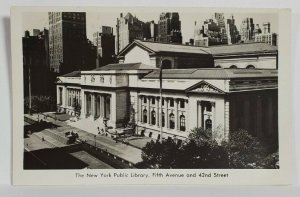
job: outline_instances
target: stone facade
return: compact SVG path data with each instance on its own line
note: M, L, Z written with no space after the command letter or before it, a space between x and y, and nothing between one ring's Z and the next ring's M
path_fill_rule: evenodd
M277 70L257 70L255 74L249 70L245 70L241 73L235 74L236 70L232 69L184 69L179 72L175 70L164 70L162 83L163 87L162 99L160 102L158 70L143 69L130 69L124 63L124 69L115 69L109 70L109 64L104 70L82 71L79 77L59 77L57 83L57 99L58 108L72 115L76 115L72 110L72 100L81 102L81 119L91 119L98 127L103 128L103 118L107 119L110 130L126 128L128 122L134 120L136 127L135 132L140 135L147 136L157 139L161 138L161 125L163 138L174 137L182 140L187 138L190 130L196 127L200 127L212 131L214 136L220 140L228 140L231 130L244 129L257 136L277 135Z

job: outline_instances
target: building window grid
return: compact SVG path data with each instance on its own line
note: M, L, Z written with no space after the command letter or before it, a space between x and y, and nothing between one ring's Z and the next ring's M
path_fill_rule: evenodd
M154 109L152 110L150 116L149 121L149 123L147 119L148 117L147 111L146 109L147 105L148 100L146 96L141 96L141 100L142 100L141 106L143 109L142 114L142 118L141 122L146 123L148 123L152 125L156 125L156 123L159 124L156 121L156 114ZM186 129L186 120L185 116L183 117L180 116L179 121L179 130L181 131L185 131ZM169 115L169 123L168 127L171 129L175 129L175 116L173 112L170 114ZM179 105L178 114L180 113L184 113L186 111L184 110L179 110L179 109L183 109L187 106L185 104L186 100L184 99L180 99L179 101ZM166 113L162 112L162 127L165 127L165 114ZM175 102L173 98L172 98L170 99L169 100L169 105L170 107L174 107L175 104L173 103ZM151 104L154 104L153 99L155 99L155 97L151 97ZM164 100L167 99L163 97L162 102L163 107L164 105ZM210 110L210 108L208 105L208 110Z

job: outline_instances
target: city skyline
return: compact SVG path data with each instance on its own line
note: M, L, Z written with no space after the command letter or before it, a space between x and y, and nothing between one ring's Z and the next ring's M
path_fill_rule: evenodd
M120 15L120 13L126 14L129 12L140 20L144 22L153 21L153 19L156 24L158 22L160 13L164 11L150 10L146 12L126 10L122 11L116 10L117 11L103 12L86 12L86 23L87 37L89 40L93 40L93 33L100 30L100 26L108 26L113 27L113 34L116 35L116 29L117 19ZM179 16L181 21L182 30L183 43L187 42L194 37L194 29L195 21L202 24L204 20L212 18L215 12L205 12L199 13L189 12L179 12ZM243 19L247 17L249 18L253 18L254 24L258 24L262 29L262 24L265 22L271 22L271 32L278 33L278 18L277 14L273 13L240 13L223 12L226 19L233 15L235 19L235 24L239 31ZM30 13L24 13L23 22L23 31L29 30L31 33L33 29L41 29L45 28L49 29L48 12L32 12Z

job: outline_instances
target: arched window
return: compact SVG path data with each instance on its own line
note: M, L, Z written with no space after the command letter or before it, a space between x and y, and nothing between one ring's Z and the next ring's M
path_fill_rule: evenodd
M162 127L165 127L165 114L166 113L162 112Z
M254 69L256 68L252 65L249 65L245 68L250 69Z
M232 65L231 67L230 65L230 69L237 69L237 66L236 65Z
M211 119L207 119L205 122L205 129L207 130L211 130L212 128L212 120Z
M185 121L185 117L186 116L182 115L180 117L180 131L185 131L186 129L186 121L185 123L186 119Z
M175 117L173 113L172 112L169 116L169 121L170 129L174 129L175 127Z
M169 60L163 60L162 63L162 68L165 69L171 69L172 67L172 62Z
M219 65L218 65L214 68L223 68Z
M154 125L156 124L156 114L154 110L151 112L151 124Z
M147 110L145 108L143 111L143 123L147 123Z

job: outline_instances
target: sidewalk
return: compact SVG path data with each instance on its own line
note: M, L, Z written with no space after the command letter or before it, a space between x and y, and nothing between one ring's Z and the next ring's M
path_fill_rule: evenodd
M46 119L44 119L44 116L35 114L31 115L26 114L23 116L25 116L36 121L39 119L45 121L50 122L58 126L57 128L48 128L48 130L50 130L63 137L65 137L65 132L70 131L72 131L78 133L79 137L79 139L85 141L90 144L90 145L95 146L95 140L96 142L96 147L106 150L110 153L123 159L134 164L138 163L138 162L142 161L141 155L142 151L138 148L118 142L117 143L111 138L104 135L95 135L86 131L71 126L66 124L66 123L59 121L49 117Z

